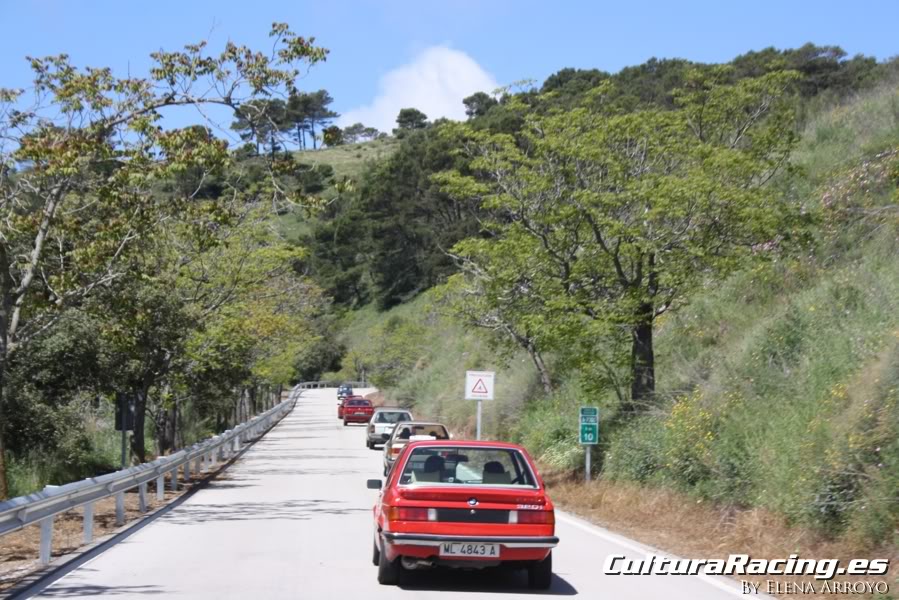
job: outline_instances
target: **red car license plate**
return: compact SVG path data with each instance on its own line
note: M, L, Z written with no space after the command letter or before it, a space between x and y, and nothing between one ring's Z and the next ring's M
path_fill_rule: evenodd
M358 416L364 416L365 414L365 412L355 412L354 414Z
M500 544L473 543L455 542L447 542L440 545L440 556L498 558L500 557Z

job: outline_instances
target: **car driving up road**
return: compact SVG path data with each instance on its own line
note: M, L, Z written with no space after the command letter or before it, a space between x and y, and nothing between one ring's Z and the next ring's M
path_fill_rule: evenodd
M531 459L520 445L497 442L432 440L412 442L406 446L389 474L374 508L373 563L378 566L378 582L389 585L400 583L405 571L439 566L470 569L481 569L503 565L526 569L530 588L547 590L552 580L552 549L560 542L556 536L554 507ZM381 489L381 479L368 480L368 488Z
M373 449L378 444L386 443L395 426L399 423L404 422L408 422L413 420L412 414L409 410L393 407L380 407L375 410L369 423L366 439L366 444L369 449Z
M385 477L404 447L415 438L424 439L447 440L451 437L447 429L443 424L438 423L413 421L400 423L394 428L383 449L383 473Z

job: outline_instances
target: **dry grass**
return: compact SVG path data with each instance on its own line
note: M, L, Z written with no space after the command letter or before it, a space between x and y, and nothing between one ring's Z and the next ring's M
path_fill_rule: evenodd
M887 577L838 577L833 581L885 581L894 594L899 583L899 549L884 546L876 551L859 547L850 539L827 540L809 530L792 527L782 518L760 509L743 510L710 505L670 490L651 488L629 483L600 481L588 484L550 475L546 480L553 499L559 506L592 522L651 546L688 558L725 558L730 554L747 554L754 558L785 558L794 553L804 558L839 559L844 566L853 558L891 558L891 570ZM794 577L780 576L776 580L786 582L812 581L817 590L822 586L810 577ZM802 596L782 595L783 598L823 599L831 596L804 594ZM773 577L743 576L746 581L762 582Z

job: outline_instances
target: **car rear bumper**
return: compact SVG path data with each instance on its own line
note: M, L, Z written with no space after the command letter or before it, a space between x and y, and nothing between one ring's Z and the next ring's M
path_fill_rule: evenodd
M384 540L396 544L422 546L437 546L447 542L478 543L496 543L508 548L553 548L559 544L559 538L555 536L468 536L383 532Z
M357 415L345 414L343 418L346 422L363 423L367 423L371 419L371 415Z
M382 532L384 543L384 550L389 561L401 557L418 559L436 564L471 563L525 563L543 560L559 542L558 538L553 536L466 536ZM494 543L500 545L500 558L477 558L445 557L440 556L440 545L447 542L480 543Z

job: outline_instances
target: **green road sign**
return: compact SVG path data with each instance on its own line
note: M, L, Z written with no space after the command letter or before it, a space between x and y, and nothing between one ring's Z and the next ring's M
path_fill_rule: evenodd
M593 445L598 444L599 438L599 411L598 407L581 407L579 417L579 443L583 445Z
M579 442L583 445L594 445L598 443L598 424L590 424L582 423L580 426L580 431Z

